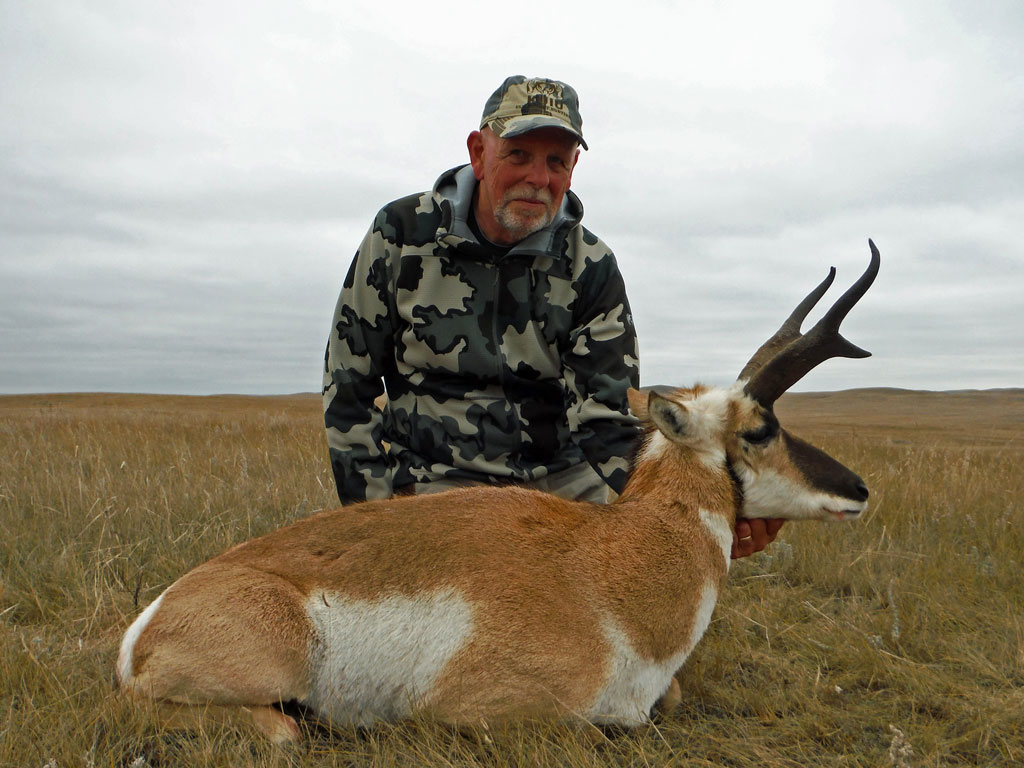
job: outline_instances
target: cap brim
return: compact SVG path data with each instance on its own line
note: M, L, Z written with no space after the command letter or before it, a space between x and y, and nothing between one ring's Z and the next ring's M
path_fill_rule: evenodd
M552 127L561 129L574 137L580 144L584 150L588 150L588 146L582 135L574 130L561 119L545 115L525 115L501 120L503 126L501 130L494 133L501 138L512 138L540 128ZM494 131L494 120L489 124Z

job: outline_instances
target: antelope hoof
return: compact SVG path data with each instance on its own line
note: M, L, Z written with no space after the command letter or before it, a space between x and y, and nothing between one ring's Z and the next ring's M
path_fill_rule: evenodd
M278 746L296 745L302 742L303 738L301 730L293 717L285 714L273 707L265 706L259 707L244 708L249 714L255 727L270 741Z
M677 679L673 677L668 689L655 704L654 709L657 714L663 717L671 715L677 709L681 702L682 696L680 686Z

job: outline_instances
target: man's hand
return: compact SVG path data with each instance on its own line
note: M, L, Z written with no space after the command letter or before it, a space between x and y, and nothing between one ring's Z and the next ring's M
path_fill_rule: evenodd
M756 519L737 518L731 556L734 559L748 556L763 550L774 540L785 521L779 518Z

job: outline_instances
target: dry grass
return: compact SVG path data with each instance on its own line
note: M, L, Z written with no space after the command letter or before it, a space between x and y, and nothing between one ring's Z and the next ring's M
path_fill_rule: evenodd
M332 504L335 498L319 422L319 398L305 395L275 398L72 395L1 397L0 406L0 766L448 765L467 766L994 766L1024 764L1024 517L1022 513L1024 392L949 393L863 392L790 396L778 405L783 422L859 471L872 487L872 508L865 520L846 525L790 524L770 553L737 564L708 634L681 674L684 705L658 726L594 744L587 734L555 724L523 725L491 736L458 734L427 723L405 724L366 732L312 733L308 746L284 753L246 735L212 727L202 734L163 734L148 713L134 711L115 695L112 670L120 635L135 613L181 573L232 544Z

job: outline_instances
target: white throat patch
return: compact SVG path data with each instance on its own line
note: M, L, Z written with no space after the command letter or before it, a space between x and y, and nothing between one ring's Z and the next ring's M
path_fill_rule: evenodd
M730 567L734 534L727 521L722 515L711 513L702 508L699 512L700 519L709 533L722 549L727 571Z

